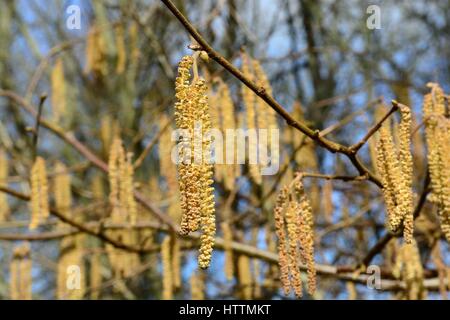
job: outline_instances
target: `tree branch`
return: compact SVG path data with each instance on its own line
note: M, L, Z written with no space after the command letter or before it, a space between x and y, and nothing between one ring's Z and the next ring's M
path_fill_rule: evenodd
M284 119L289 126L292 126L312 139L322 147L333 153L341 153L346 155L361 175L368 175L368 180L374 183L381 188L382 186L380 179L370 172L362 163L358 158L355 151L345 146L322 137L319 130L314 130L310 128L302 122L296 120L271 96L267 92L265 88L261 87L246 77L242 72L226 59L211 47L184 15L178 9L171 0L161 0L197 42L200 50L205 51L211 59L218 63L250 89L258 96L262 99Z

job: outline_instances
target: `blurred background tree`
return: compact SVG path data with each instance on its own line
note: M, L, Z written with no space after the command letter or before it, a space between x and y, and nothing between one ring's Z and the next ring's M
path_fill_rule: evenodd
M237 66L241 66L242 50L259 61L268 75L274 96L294 117L321 131L331 140L350 146L360 140L384 110L380 102L395 99L411 107L415 116L415 127L422 123L421 106L427 82L438 82L446 92L450 92L450 9L447 0L407 1L247 0L173 1L216 50ZM35 0L11 1L0 2L0 90L15 92L32 106L38 106L43 93L49 94L43 105L42 118L56 122L67 134L74 136L107 163L112 138L119 134L127 151L132 152L135 159L149 151L135 171L135 187L162 211L177 218L178 197L171 191L169 173L162 170L162 132L171 126L174 111L176 66L182 56L192 52L187 47L192 41L187 32L161 2L148 0L50 1ZM353 175L358 174L347 158L320 148L311 140L289 127L280 118L282 171L273 177L264 177L261 186L252 180L245 165L231 190L218 178L215 183L218 235L223 236L221 221L232 225L234 241L274 253L273 209L277 191L292 178L292 172L300 170L331 175ZM384 205L379 188L369 182L310 179L306 186L312 202L316 226L316 263L326 266L340 266L343 273L350 272L386 234L384 226ZM100 238L88 234L76 248L82 252L81 262L86 270L86 288L79 298L159 299L164 297L163 290L161 257L158 253L166 231L143 226L136 231L136 237L151 243L154 252L131 257L132 253L121 252L133 270L117 274L108 245ZM197 244L179 237L181 249L181 284L173 284L173 298L284 298L280 290L277 267L271 260L251 256L245 261L238 250L232 262L236 270L231 280L227 280L223 269L225 253L215 250L210 270L199 273L195 261ZM52 217L36 232L28 233L29 210L26 202L8 195L9 216L0 223L0 298L9 299L10 264L14 247L21 244L20 237L31 240L33 299L51 299L57 297L57 272L64 248L58 232L57 218ZM41 129L36 153L47 160L49 179L58 174L55 163L63 162L71 176L72 214L77 221L104 222L110 214L107 177L78 152L49 130ZM6 186L28 194L30 170L34 160L33 129L36 118L19 108L15 100L2 97L0 101L0 147L8 165ZM416 234L426 278L436 278L450 261L448 243L442 240L434 207L426 202L416 223ZM316 298L344 299L353 297L373 299L398 297L398 289L375 291L339 275L319 276ZM216 63L201 63L200 71L211 79L219 78L228 85L239 118L245 111L240 89L242 84ZM425 149L421 125L413 138L415 191L419 196L426 174ZM397 245L394 237L371 262L381 266L383 277L392 279L392 261ZM366 27L367 7L373 3L381 7L381 29L371 30ZM81 31L66 28L67 7L74 4L81 8ZM374 170L368 143L360 152L363 162ZM445 288L434 286L429 289L430 299L445 295ZM139 215L143 221L157 221L140 206ZM41 233L55 236L37 240L30 237Z

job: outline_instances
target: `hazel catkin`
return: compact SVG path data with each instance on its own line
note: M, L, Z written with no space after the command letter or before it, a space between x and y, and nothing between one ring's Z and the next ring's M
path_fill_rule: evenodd
M33 166L31 170L31 197L30 201L31 211L31 218L30 222L29 229L32 230L36 228L49 216L48 193L48 183L46 170L45 161L42 157L37 157Z
M425 122L425 134L428 153L427 154L430 177L432 193L429 199L437 205L437 209L442 231L449 243L450 241L450 165L450 121L445 115L445 102L443 90L436 84L430 83L431 93L425 95L423 105L423 110Z
M190 69L193 64L193 58L189 56L184 56L179 64L175 88L177 101L175 105L175 118L178 129L186 130L189 135L183 135L179 144L179 154L178 175L182 215L181 226L181 233L186 234L195 231L200 227L202 231L198 260L200 268L207 268L210 263L213 248L216 229L215 222L215 207L213 181L213 166L211 162L211 138L208 132L211 128L211 121L207 93L207 87L204 79L196 79L191 85L190 80Z

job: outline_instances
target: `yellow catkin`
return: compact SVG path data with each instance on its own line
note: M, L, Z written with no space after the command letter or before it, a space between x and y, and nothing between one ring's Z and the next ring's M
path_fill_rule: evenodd
M447 294L447 283L446 285L447 277L447 269L442 257L441 250L440 242L438 241L437 241L431 252L431 257L436 268L438 273L439 283L439 292L443 300L447 300L448 299Z
M173 287L177 289L181 287L181 252L180 241L177 237L173 237L172 239L171 258L172 265L173 281Z
M436 84L429 84L432 92L424 96L423 110L425 122L425 133L428 152L427 154L432 193L429 199L436 204L440 221L442 232L450 243L450 165L450 123L448 118L445 118L445 105L444 94L441 88Z
M299 200L298 231L298 237L301 248L301 255L305 261L307 269L308 283L308 294L313 295L316 289L316 273L314 257L314 220L310 201L306 195L302 181L299 179L295 184L295 190Z
M45 165L45 161L42 157L37 157L33 166L31 170L31 197L30 201L31 211L31 217L30 222L29 229L32 230L36 228L49 216L48 193L48 185L46 169Z
M401 121L399 127L399 156L402 174L402 182L404 183L402 196L401 195L405 210L404 217L404 238L407 243L411 243L413 238L414 221L413 214L413 193L412 189L413 171L413 163L411 151L411 129L412 121L410 108L404 105L400 105Z
M232 230L228 222L223 222L221 225L222 230L223 234L224 243L225 257L225 264L224 262L225 273L227 280L231 281L233 279L234 275L234 270L233 251L231 245L233 238Z
M162 279L163 285L163 291L162 295L164 300L171 300L173 297L173 278L172 274L171 253L170 255L171 247L171 243L170 245L171 240L169 236L166 236L163 241L161 246L162 268L163 275Z
M301 275L299 267L300 260L299 253L297 249L298 236L297 236L299 232L297 228L299 227L298 222L297 216L298 212L298 208L297 203L293 201L289 201L287 208L285 212L285 218L286 222L288 243L289 251L289 266L290 272L292 279L291 279L295 294L297 297L301 297L303 289L302 284Z
M8 173L9 169L8 160L6 156L6 155L2 149L0 149L0 186L7 186L8 183L7 178L8 180ZM4 192L0 192L0 222L6 221L9 217L10 213L10 208L8 202L7 196Z
M96 175L92 180L91 185L91 189L93 198L98 201L103 199L105 192L102 176L100 175Z
M261 99L257 97L258 113L258 127L261 129L278 130L277 117L276 112ZM259 61L253 59L253 66L255 77L256 82L260 88L264 88L264 89L271 97L273 94L272 89L270 83L266 74ZM268 144L271 149L271 145L272 147L271 135L269 131L268 136ZM271 157L272 165L278 162L278 157Z
M127 58L126 53L123 24L118 24L116 27L116 32L115 36L117 55L117 59L116 72L117 74L121 74L124 72L126 65Z
M99 299L101 291L100 289L102 282L102 265L100 253L96 252L91 256L90 265L90 289L91 287L90 296L91 300L95 300Z
M136 66L140 57L140 50L138 40L139 30L138 23L134 21L130 24L129 30L130 46L131 50L130 61L132 66Z
M280 278L283 289L285 294L288 295L291 289L289 274L289 261L288 254L286 246L287 239L284 220L283 212L285 208L288 197L288 193L289 191L287 187L283 187L279 193L277 197L276 208L275 206L274 212L275 228L278 239L278 252L279 256Z
M137 221L137 204L134 197L134 169L132 161L132 153L127 153L126 159L124 163L122 163L121 174L121 198L120 200L126 210L129 221L131 225L135 225Z
M276 233L278 238L279 248L278 246L281 277L281 282L286 295L289 293L292 286L297 297L302 297L302 286L300 274L301 261L306 267L308 282L308 292L311 296L315 293L316 285L316 271L314 259L314 224L311 205L308 198L305 193L301 175L296 174L295 178L289 185L282 188L278 196L274 213Z
M65 116L67 111L66 88L66 84L64 74L64 69L63 62L62 58L58 58L56 61L51 73L51 84L52 92L51 99L53 115L53 119L57 122Z
M354 283L350 281L347 281L346 283L346 287L348 294L348 300L356 300L357 298L357 292L356 287Z
M225 139L226 137L227 130L236 129L236 124L234 106L228 86L224 83L219 84L218 100L218 104L220 107L220 117L222 120L221 126L221 130ZM227 163L227 149L231 151L235 152L236 148L236 142L234 139L231 146L225 140L223 154L223 161L224 165L219 166L222 170L222 179L226 188L229 190L233 190L235 186L235 180L238 175L238 171L239 167L234 163ZM236 155L233 156L236 158Z
M28 243L26 243L19 246L14 249L12 261L10 267L10 298L13 300L32 300L32 277L31 273L32 265L30 254L30 247Z
M198 183L199 168L197 164L184 163L184 157L191 161L192 144L189 138L183 136L179 146L179 158L178 171L181 207L182 214L181 227L181 233L186 234L197 230L200 224L200 209L198 193L199 188ZM175 87L177 102L175 105L175 116L177 128L187 130L192 136L194 123L194 105L192 99L193 96L190 84L190 69L193 64L193 58L189 56L184 56L180 62L178 68L178 74Z
M67 167L63 163L59 162L55 165L55 174L53 184L53 189L55 200L55 205L57 210L61 213L65 215L70 216L71 212L70 213L72 203L71 186L71 176L67 171Z
M394 276L405 282L406 288L405 293L407 299L415 300L420 299L425 299L427 295L426 289L423 284L424 276L419 250L416 243L413 239L411 243L404 243L400 248L393 272Z
M213 167L210 163L211 157L211 138L207 134L211 127L211 117L210 119L206 84L204 79L198 79L190 85L190 69L193 64L193 58L189 56L184 56L179 65L175 88L177 101L175 105L175 116L177 128L190 132L190 137L183 136L179 147L180 162L178 166L178 172L181 208L182 212L181 233L185 234L197 230L200 226L202 231L201 242L198 259L198 263L201 268L207 268L210 263L214 242L215 230L215 207L213 181ZM201 130L197 127L201 123Z
M73 237L65 237L60 244L60 253L58 261L57 288L56 294L58 299L67 300L77 300L82 299L84 295L85 285L84 281L85 275L83 261L83 249L81 241L83 238L78 235Z
M199 266L204 269L209 266L212 254L216 229L215 222L215 207L213 181L213 166L208 163L210 159L210 154L211 139L204 137L202 147L203 153L200 174L200 181L201 185L200 192L201 226L202 231L200 251L198 259ZM204 80L201 79L194 84L195 88L198 92L198 99L197 106L200 112L199 116L202 122L204 133L211 128L208 103L206 94L207 90Z
M134 197L134 187L133 183L134 169L132 162L132 154L128 152L126 156L122 145L122 141L118 138L115 138L111 146L109 160L108 164L109 168L110 196L109 195L110 203L114 210L119 210L126 216L128 221L133 225L137 222L137 204Z
M242 95L245 108L246 116L246 125L249 130L255 130L257 127L257 122L256 113L255 106L256 108L257 97L248 87L243 84L242 87ZM254 80L254 76L252 72L252 68L251 61L247 54L243 53L242 56L242 71L244 75L248 78L253 81ZM257 164L249 164L249 173L254 182L259 185L262 183L262 179L260 170L260 166ZM249 154L252 155L254 154L257 155L258 151L257 141L252 141L249 144Z
M86 47L86 62L85 66L84 71L87 74L91 72L96 76L100 77L106 75L107 71L106 49L106 45L105 40L100 29L93 25L88 32Z
M242 294L242 298L248 300L248 299L252 299L252 277L250 267L250 260L248 256L244 255L240 255L238 258L238 272L239 276L238 278L241 289Z
M110 148L111 143L112 139L112 121L110 116L109 115L105 115L101 117L100 124L100 138L101 138L103 154L107 155Z
M191 299L194 300L204 300L205 296L204 292L205 290L205 286L202 275L200 274L193 273L191 276L190 280L191 292Z
M120 185L120 174L119 161L123 162L124 156L124 151L122 145L121 139L116 138L111 145L109 156L108 168L109 170L109 178L110 192L109 197L110 203L113 208L118 208L120 203L119 199Z
M405 185L405 181L402 174L402 170L389 129L386 125L384 125L379 131L379 137L377 145L377 167L380 174L383 187L382 191L386 205L388 219L387 220L387 226L391 232L395 232L400 228L406 213L409 209L407 202L403 201L405 199L404 195L408 192Z

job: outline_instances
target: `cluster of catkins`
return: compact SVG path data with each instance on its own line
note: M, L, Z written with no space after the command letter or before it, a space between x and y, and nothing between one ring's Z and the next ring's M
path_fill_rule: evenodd
M271 108L249 88L243 84L242 87L242 97L246 113L246 124L248 129L264 129L271 130L278 129L276 114L276 112ZM268 78L259 62L259 61L250 58L247 54L243 53L242 56L242 72L245 77L256 83L259 87L264 89L268 94L272 96L272 90ZM262 181L261 170L261 164L267 165L268 159L259 159L259 163L255 164L250 163L248 166L249 170L249 175L256 184L261 185ZM257 149L258 147L256 143L249 143L249 155L257 154ZM271 148L271 136L268 132L268 147ZM271 162L278 161L277 157L272 157Z
M412 239L412 242L403 244L398 251L394 268L393 273L395 277L404 281L406 288L405 292L400 294L407 295L399 297L410 300L425 299L427 294L423 283L424 277L422 264L418 247L416 241Z
M311 206L305 192L301 174L297 173L293 181L288 185L283 187L278 194L277 201L274 213L276 233L278 238L278 245L280 272L281 281L285 294L289 294L292 286L297 297L301 297L303 290L300 270L306 264L308 280L308 293L312 295L315 291L316 285L316 273L314 261L314 233L313 218Z
M176 81L176 93L175 116L177 128L189 134L183 134L179 142L178 148L179 154L178 175L182 216L181 223L181 234L187 234L202 228L200 253L198 259L198 263L201 268L207 268L210 264L216 230L215 221L215 208L213 182L213 166L211 162L211 138L206 134L211 127L211 121L209 113L208 99L206 94L207 90L205 80L201 78L195 79L191 82L190 70L194 61L191 56L186 56L180 61Z
M380 175L383 186L382 190L387 210L387 228L392 232L397 232L403 225L404 238L407 243L411 243L413 236L413 202L412 179L412 157L410 149L411 137L411 112L408 106L399 104L401 119L398 132L398 146L395 145L389 126L385 124L379 129L379 138L377 144L377 152L376 161L377 169Z
M111 146L108 165L109 169L110 195L109 194L110 203L113 209L113 217L117 214L127 218L131 224L135 224L137 220L137 204L134 197L134 189L133 184L134 168L131 160L132 156L132 153L125 154L121 139L115 138ZM124 221L112 221L115 222L126 222Z
M450 243L450 120L446 108L443 90L436 84L430 83L431 92L425 95L423 105L423 109L425 125L425 133L428 151L427 155L431 184L432 193L429 199L436 204L440 221L442 232Z
M231 130L236 129L237 125L235 108L229 88L219 77L216 91L210 91L209 100L211 108L211 122L213 128L221 131L224 137L227 137L227 130ZM221 151L222 160L218 157L216 148L216 160L220 159L222 164L218 160L215 166L215 180L223 183L224 187L228 190L233 190L235 187L235 181L240 173L240 167L235 165L237 155L233 153L237 149L237 144L233 135L233 140L225 142ZM230 149L232 151L228 154Z

